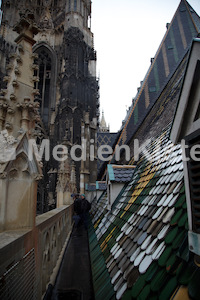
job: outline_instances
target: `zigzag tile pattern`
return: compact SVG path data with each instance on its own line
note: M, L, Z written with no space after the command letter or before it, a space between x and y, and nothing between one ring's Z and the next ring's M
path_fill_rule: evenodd
M107 210L107 195L105 191L98 203L93 203L91 215L94 228L111 280L117 299L152 299L169 299L174 292L186 282L189 290L190 277L183 276L182 270L188 269L185 262L188 258L187 232L188 228L187 217L187 210L185 196L183 174L182 151L179 145L175 147L169 139L169 127L145 149L139 161L135 162L136 168L131 182L125 186L117 198L111 211ZM191 276L195 271L195 265L188 271Z

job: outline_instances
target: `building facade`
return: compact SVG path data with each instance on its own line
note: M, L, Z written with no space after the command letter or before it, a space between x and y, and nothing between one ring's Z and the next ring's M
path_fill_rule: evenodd
M35 34L32 49L34 55L32 70L33 74L34 102L38 103L39 117L36 122L30 137L35 139L38 145L41 145L44 139L48 139L50 143L50 154L56 145L63 145L70 151L73 146L82 146L83 138L89 150L90 142L95 143L98 124L98 82L96 76L96 53L93 46L93 35L90 29L91 9L91 1L79 0L65 0L11 1L4 0L2 4L2 19L0 31L0 89L5 90L8 86L5 78L8 74L8 66L12 64L11 57L18 51L19 45L15 42L19 32L13 30L15 26L21 19L30 20L39 28ZM77 159L73 160L69 156L65 162L58 162L50 155L50 161L43 160L43 179L38 182L38 213L46 211L51 207L55 207L57 201L58 206L64 204L72 191L84 191L85 183L95 181L96 177L96 157L91 163L88 155L86 161L81 161L81 149L77 147L76 155ZM4 120L2 120L2 130L6 129ZM12 121L15 122L15 116Z

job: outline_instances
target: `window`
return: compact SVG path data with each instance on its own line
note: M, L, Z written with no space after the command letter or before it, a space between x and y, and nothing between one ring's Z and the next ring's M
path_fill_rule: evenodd
M189 187L190 195L192 218L192 231L196 233L200 233L200 180L200 157L199 153L200 141L200 130L197 130L197 131L186 137L186 142L188 146L186 150L186 154L189 159L188 163L187 163L189 179ZM190 154L191 152L192 147L198 147L198 148L196 156L196 160L192 159Z
M40 104L40 111L44 124L44 125L48 125L49 118L50 102L50 97L51 77L51 67L52 63L51 58L48 52L42 47L38 53L38 60L39 70L37 70L35 75L39 77L39 81L36 85L36 88L39 89L40 94L39 98Z
M77 0L74 0L74 11L77 11Z

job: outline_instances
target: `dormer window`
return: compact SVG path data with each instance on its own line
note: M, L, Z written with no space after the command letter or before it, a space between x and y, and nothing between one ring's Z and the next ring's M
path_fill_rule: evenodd
M186 193L188 216L189 230L188 235L189 245L189 249L197 255L200 256L200 39L195 39L192 44L182 88L176 113L171 132L171 140L175 143L179 143L184 140L185 145L183 149L184 176Z
M125 184L130 182L133 176L135 166L129 165L113 165L109 164L107 167L107 171L106 180L107 187L108 205L108 209L111 209L112 206L117 197L124 186Z
M185 138L187 146L186 151L186 157L188 158L187 167L188 171L189 185L190 201L192 217L191 222L191 227L193 232L198 233L200 234L200 129Z

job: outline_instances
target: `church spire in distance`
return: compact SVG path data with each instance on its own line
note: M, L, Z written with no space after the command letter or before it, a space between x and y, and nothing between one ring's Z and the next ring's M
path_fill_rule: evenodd
M100 125L100 132L109 132L109 126L107 126L105 119L104 112L102 109L102 115Z

